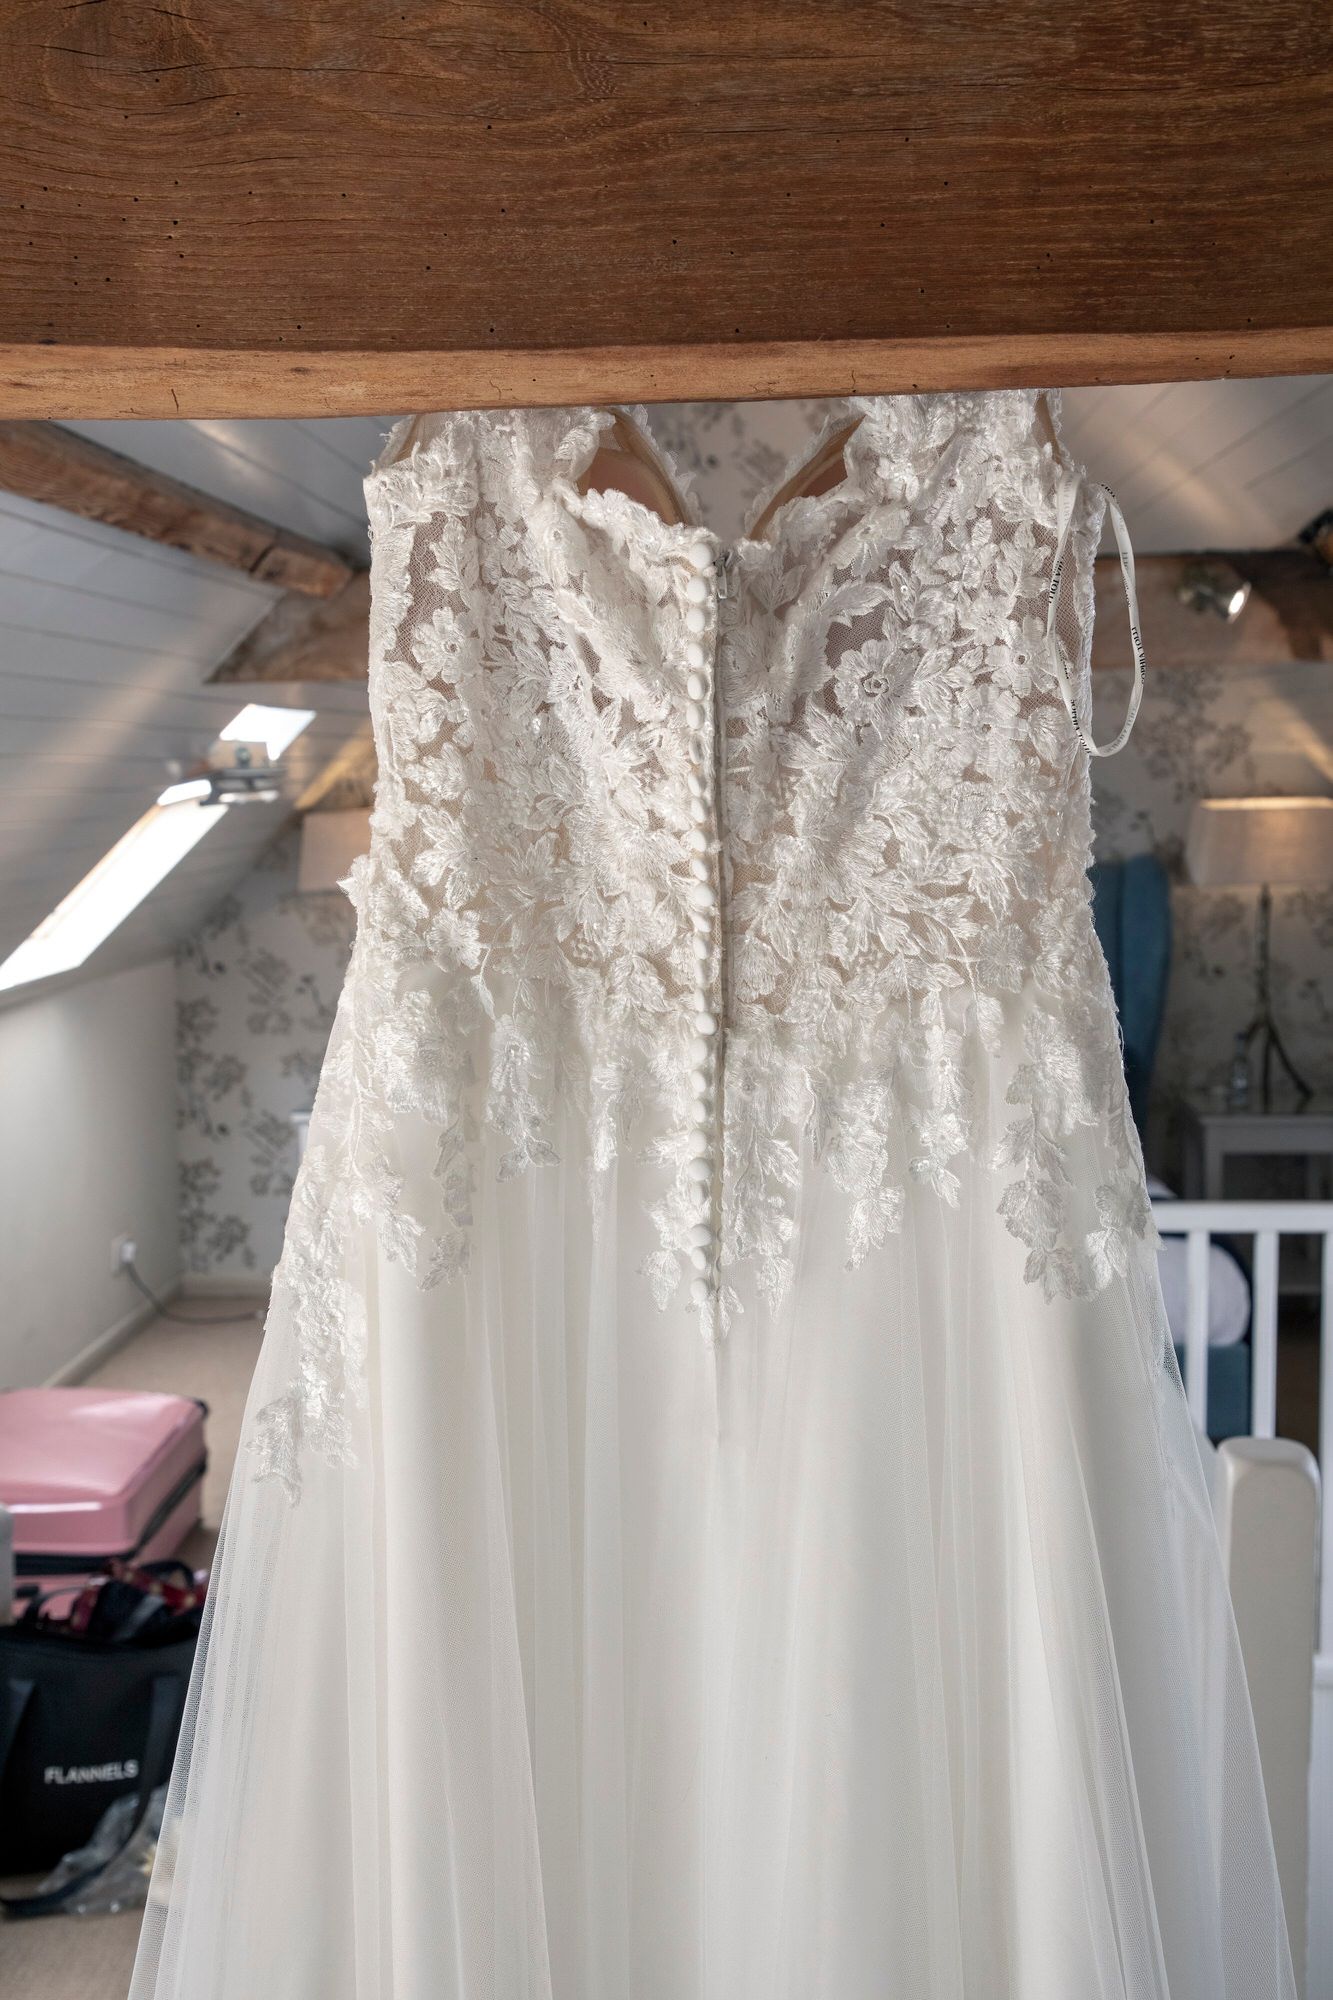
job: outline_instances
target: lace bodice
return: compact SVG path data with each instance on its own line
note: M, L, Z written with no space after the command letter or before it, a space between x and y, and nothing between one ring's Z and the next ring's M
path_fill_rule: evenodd
M909 1187L955 1202L958 1159L984 1142L998 1177L998 1208L1047 1296L1095 1291L1149 1223L1106 976L1089 918L1089 763L1064 690L1085 695L1102 490L1068 477L1053 391L844 398L832 407L809 458L853 419L841 485L776 507L765 530L724 546L699 518L687 482L668 466L685 518L671 525L637 500L580 485L614 413L593 409L453 413L429 421L408 450L400 426L366 483L372 534L371 694L380 766L371 851L353 870L359 934L322 1094L342 1107L315 1130L280 1276L300 1302L317 1381L321 1349L356 1340L320 1264L323 1233L371 1217L389 1251L428 1284L465 1269L481 1135L500 1135L502 1177L556 1166L555 1110L578 1108L589 1187L628 1144L646 1161L658 1247L645 1272L660 1303L687 1297L709 1338L726 1331L745 1262L774 1300L790 1281L796 1153L809 1144L850 1203L846 1256L859 1261L900 1228ZM428 1216L404 1208L398 1120L432 1133L437 1197ZM1103 1135L1110 1167L1094 1188L1076 1191L1064 1166L1070 1135L1083 1126ZM977 1117L977 1077L1003 1066L1004 1127ZM1064 511L1069 517L1050 637L1047 611Z

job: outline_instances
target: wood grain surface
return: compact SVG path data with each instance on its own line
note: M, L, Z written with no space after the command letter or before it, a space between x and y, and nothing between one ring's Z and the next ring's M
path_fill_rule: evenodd
M1111 0L1089 10L1043 0L839 0L685 0L652 10L598 0L324 0L182 0L174 8L0 0L0 409L11 415L284 414L511 403L757 395L1310 371L1333 367L1331 13L1283 0L1166 6Z

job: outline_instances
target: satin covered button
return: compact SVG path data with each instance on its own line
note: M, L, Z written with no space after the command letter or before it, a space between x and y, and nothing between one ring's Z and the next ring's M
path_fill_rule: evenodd
M706 621L702 608L696 604L692 604L686 614L686 624L687 630L693 633L701 633L705 629Z
M696 575L690 578L685 587L685 594L688 601L692 604L702 604L707 601L709 594L709 587L702 576Z
M693 1024L697 1033L702 1036L711 1036L716 1033L717 1023L715 1016L710 1012L702 1011L695 1016Z
M695 571L703 571L711 567L714 559L712 551L706 543L696 542L690 546L686 552L686 560Z
M690 640L685 647L685 657L687 665L693 669L701 669L705 663L705 656L703 647L696 640Z

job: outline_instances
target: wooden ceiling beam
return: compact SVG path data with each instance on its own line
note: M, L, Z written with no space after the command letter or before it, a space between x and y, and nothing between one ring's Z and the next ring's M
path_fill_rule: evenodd
M1321 660L1330 658L1330 639L1333 635L1333 572L1324 556L1310 548L1297 547L1238 553L1222 557L1280 622L1293 659Z
M1227 671L1299 661L1333 660L1333 580L1320 558L1307 550L1144 555L1136 563L1142 627L1151 670L1209 668ZM370 578L363 572L338 597L316 605L289 598L278 604L209 677L212 683L357 682L367 679ZM1130 666L1132 656L1119 558L1099 557L1094 576L1096 615L1092 664L1095 672ZM1202 564L1247 578L1254 592L1242 615L1230 623L1210 611L1195 611L1178 594L1189 570Z
M354 570L337 552L227 504L53 423L0 420L0 489L238 570L265 583L311 598L327 598L344 588Z
M1304 548L1136 556L1141 629L1150 670L1208 669L1229 672L1291 664L1333 661L1333 574L1319 556ZM1100 557L1095 568L1096 613L1093 654L1093 669L1128 667L1132 659L1128 617L1117 557ZM1191 571L1203 569L1251 583L1252 593L1241 614L1229 622L1212 609L1195 609L1179 595Z
M189 0L175 7L0 0L0 410L11 416L283 415L614 401L688 400L1318 372L1333 369L1333 13L1302 0L1215 0L1188 6L1012 0L1001 10L810 0L683 0L651 10L600 0L424 0L310 7L307 0Z
M209 677L209 684L297 682L365 682L368 670L369 573L363 571L352 577L337 596L316 602L289 596L279 601Z
M33 349L0 340L0 410L20 417L61 419L311 417L447 410L722 400L736 401L1004 387L1105 385L1333 373L1333 327L1270 326L1146 333L1095 327L1087 332L844 340L612 345L535 351L517 348L401 352L231 349L212 351L71 345Z

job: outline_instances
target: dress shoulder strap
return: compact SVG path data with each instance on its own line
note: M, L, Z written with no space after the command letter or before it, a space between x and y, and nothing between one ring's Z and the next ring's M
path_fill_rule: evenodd
M1115 534L1128 607L1133 663L1133 681L1126 716L1118 733L1110 743L1098 744L1091 733L1090 720L1078 712L1070 665L1062 642L1056 630L1056 611L1078 491L1086 476L1078 469L1067 464L1061 467L1057 497L1056 544L1049 587L1046 629L1048 647L1066 709L1091 756L1110 756L1122 749L1130 736L1142 699L1146 664L1140 626L1133 552L1121 509L1112 490L1099 482L1088 481L1104 495Z
M393 423L384 437L381 448L369 467L369 477L409 458L418 447L424 448L437 435L452 413L435 413L424 412L402 417Z

